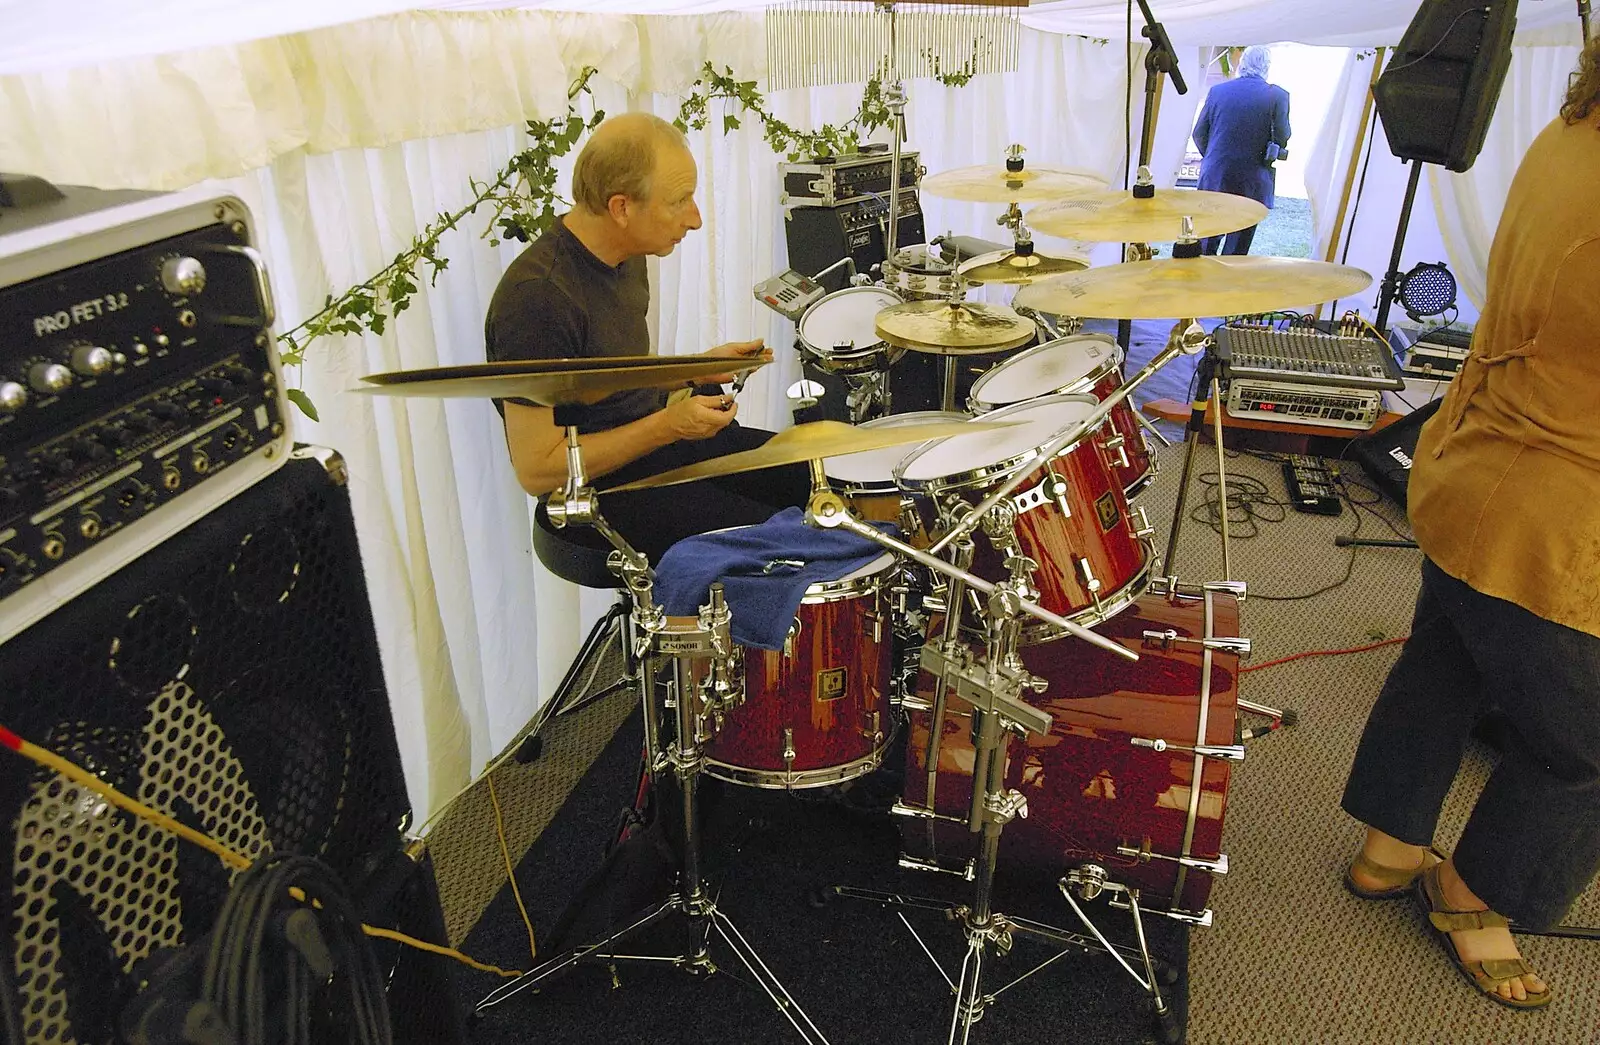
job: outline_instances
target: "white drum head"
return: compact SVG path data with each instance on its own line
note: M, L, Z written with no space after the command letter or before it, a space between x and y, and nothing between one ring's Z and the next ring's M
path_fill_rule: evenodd
M919 447L895 469L896 477L909 482L925 483L943 478L961 476L1018 458L1043 445L1056 433L1086 418L1097 409L1098 403L1090 396L1056 395L1017 404L983 415L978 422L1008 421L1015 423L1010 427L948 437Z
M819 356L830 356L867 350L883 342L876 331L876 316L884 309L902 303L902 298L883 287L862 286L849 288L827 295L812 305L802 317L797 329L799 338Z
M1113 339L1101 334L1089 334L1064 337L1021 352L986 372L971 386L970 399L974 405L1002 406L1069 389L1077 391L1086 378L1120 361L1120 348Z
M915 445L903 444L831 458L824 460L825 473L830 480L847 487L882 486L892 487L894 483L894 467L916 449ZM863 424L858 427L877 429L932 423L970 420L969 416L961 413L938 411L921 411L887 416Z

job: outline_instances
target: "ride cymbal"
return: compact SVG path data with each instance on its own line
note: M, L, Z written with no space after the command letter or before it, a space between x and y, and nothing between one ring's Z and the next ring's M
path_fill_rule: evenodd
M955 169L924 177L919 185L922 191L933 196L970 202L1011 203L1051 200L1105 187L1104 180L1091 172L1040 165L1028 165L1019 171L1010 171L1003 165L980 165Z
M1011 250L1006 250L979 255L964 262L957 268L957 274L964 280L980 283L1027 284L1055 276L1082 270L1088 267L1087 262L1079 259L1054 257L1036 252L1024 255Z
M605 358L510 361L390 372L363 376L362 380L376 387L358 387L356 391L386 396L521 398L546 406L593 403L619 391L641 388L670 388L693 387L699 380L721 373L752 370L769 362L761 357L741 358L627 356Z
M1258 313L1324 302L1357 294L1373 283L1370 274L1352 267L1300 259L1257 256L1226 256L1150 260L1096 268L1049 279L1020 288L1012 303L1042 312L1090 318L1123 319L1163 319L1215 317Z
M923 442L987 429L1008 427L1009 423L958 421L876 428L854 427L837 421L819 421L798 425L774 435L768 442L754 449L707 460L634 481L602 492L618 492L667 486L701 479L742 473L772 467L825 459L897 445Z
M1039 207L1027 213L1026 220L1034 230L1050 235L1088 242L1171 242L1182 234L1182 219L1189 216L1194 222L1193 236L1200 238L1226 234L1256 225L1269 214L1265 205L1245 197L1210 191L1166 190L1141 200L1125 190L1083 193Z
M1023 345L1036 336L1037 328L1033 321L1023 317L1009 307L971 302L950 302L939 300L919 300L891 306L877 313L875 325L878 336L892 345L927 354L956 355L999 351Z

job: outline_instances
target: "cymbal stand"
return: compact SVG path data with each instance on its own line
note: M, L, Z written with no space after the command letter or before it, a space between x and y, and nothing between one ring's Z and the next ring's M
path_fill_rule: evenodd
M708 601L691 624L668 619L652 598L653 574L649 562L602 518L595 491L587 485L576 423L582 408L556 407L556 422L567 429L568 479L558 504L553 496L546 508L555 526L591 525L615 547L607 564L624 579L634 597L635 651L641 662L640 683L648 764L652 780L668 769L678 780L681 795L682 865L676 890L621 930L545 962L488 994L473 1008L476 1016L527 989L539 987L583 962L598 961L610 968L615 982L617 961L666 963L696 975L719 971L709 951L712 932L730 949L749 976L808 1045L827 1045L827 1040L745 938L735 923L721 910L701 871L701 828L697 796L699 777L707 760L702 743L711 736L710 722L742 698L742 662L730 632L731 616L720 585L711 585ZM622 941L674 915L684 920L684 948L676 954L622 954L616 948ZM662 747L653 687L657 672L670 661L675 730L670 746Z

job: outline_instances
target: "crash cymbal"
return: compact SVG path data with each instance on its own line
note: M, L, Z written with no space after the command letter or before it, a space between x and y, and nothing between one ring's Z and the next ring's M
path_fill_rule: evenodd
M1009 427L1009 422L952 421L894 427L856 427L836 421L818 421L798 425L777 434L758 448L700 462L618 486L608 492L620 492L673 485L700 479L742 473L776 466L802 463L898 445L916 443L995 428Z
M356 391L389 396L523 398L545 406L592 403L619 391L640 388L687 388L714 374L755 369L769 360L692 357L628 356L603 358L512 361L389 372L365 376L361 379L374 387L360 387Z
M1259 256L1226 256L1161 259L1094 268L1027 285L1018 291L1012 304L1042 312L1090 318L1129 319L1159 319L1215 317L1257 313L1318 303L1358 294L1372 283L1371 275L1352 267L1300 259Z
M1175 190L1161 190L1153 197L1142 199L1122 190L1083 193L1038 207L1027 214L1027 223L1038 232L1086 242L1170 242L1180 237L1183 217L1193 217L1196 238L1221 235L1253 226L1265 218L1269 209L1254 200L1221 192Z
M1033 338L1037 332L1035 324L1008 307L971 302L949 302L941 300L918 300L888 307L877 313L875 324L878 336L892 345L928 354L957 355L999 351L1020 346Z
M959 276L969 281L980 283L1025 284L1088 268L1087 262L1079 259L1054 257L1036 252L1024 255L1011 250L1006 250L980 255L963 262L957 270Z
M980 165L955 169L924 177L920 184L921 190L929 195L972 202L1006 203L1054 200L1070 195L1103 188L1106 182L1098 176L1085 171L1041 165L1029 164L1019 171L1011 172L1003 165Z

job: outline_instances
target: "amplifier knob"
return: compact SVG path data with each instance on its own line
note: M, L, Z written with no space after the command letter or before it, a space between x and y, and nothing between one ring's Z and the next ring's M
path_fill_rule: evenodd
M48 475L59 476L71 475L76 469L76 464L69 455L58 449L53 449L39 455L36 460L41 471Z
M157 426L157 421L154 415L148 410L138 409L127 414L124 419L126 426L134 432L142 433L151 431Z
M154 415L166 421L182 421L188 418L188 410L180 404L171 400L160 400L152 404L150 408Z
M0 381L0 413L13 413L19 410L27 403L27 389L18 382L8 380Z
M94 377L106 372L114 362L112 355L106 348L86 344L77 346L70 353L69 362L73 371L84 377Z
M72 381L72 372L66 367L57 363L36 363L28 370L28 383L37 392L44 394L57 394L68 388Z
M190 257L177 257L168 259L162 264L161 276L162 282L167 292L178 295L189 296L199 294L206 284L206 274L203 266L197 259Z

